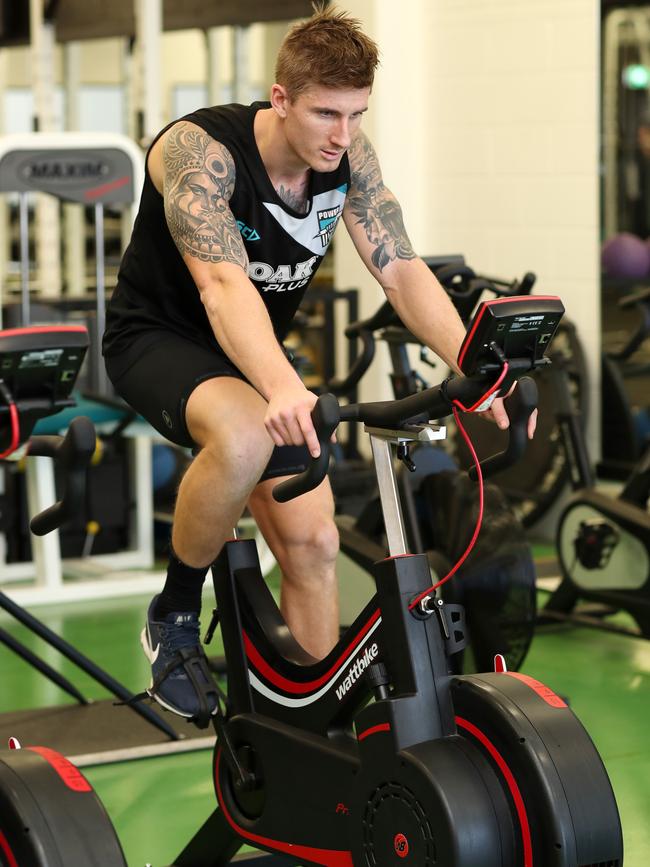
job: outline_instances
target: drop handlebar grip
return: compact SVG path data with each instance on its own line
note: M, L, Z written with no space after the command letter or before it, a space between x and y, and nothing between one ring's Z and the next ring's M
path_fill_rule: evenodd
M372 331L366 330L361 330L355 333L358 338L362 341L362 349L348 373L342 379L334 378L327 383L328 390L337 395L346 395L355 388L373 361L375 353L375 340Z
M537 384L531 377L522 377L518 382L512 394L505 399L504 404L510 421L508 445L504 451L483 460L480 464L483 476L486 478L514 464L524 453L527 442L527 431L528 419L537 406L538 398ZM477 468L473 466L469 470L469 475L472 480L477 480Z
M320 454L318 458L312 458L305 471L277 485L273 490L273 498L278 502L284 503L317 487L324 479L328 471L331 448L331 437L340 421L340 409L336 397L329 392L319 397L312 411L311 415L320 445Z
M27 451L27 456L43 456L53 458L56 464L62 469L65 481L63 497L59 501L33 517L30 522L30 529L36 536L42 536L61 526L81 510L85 494L86 471L96 447L96 436L94 427L90 419L84 416L79 416L72 421L65 437L55 436L38 436L30 438Z
M384 301L375 313L365 320L359 320L350 324L346 327L344 332L346 337L350 338L356 336L363 331L368 331L373 332L390 325L401 324L399 317L389 301Z

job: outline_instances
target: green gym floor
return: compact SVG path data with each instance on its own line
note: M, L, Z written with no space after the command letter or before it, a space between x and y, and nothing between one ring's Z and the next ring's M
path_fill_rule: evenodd
M648 867L650 860L650 641L582 628L560 626L536 635L523 672L543 681L569 699L572 707L589 731L604 760L616 794L623 824L626 867ZM85 768L86 774L106 806L120 838L129 867L162 867L169 864L214 808L210 750ZM72 604L34 609L35 614L135 692L149 684L147 666L139 644L139 634L148 599L135 597L127 600ZM71 703L69 698L0 644L0 712ZM91 698L107 698L105 691L52 651L46 657ZM0 625L37 652L43 653L43 644L0 611Z

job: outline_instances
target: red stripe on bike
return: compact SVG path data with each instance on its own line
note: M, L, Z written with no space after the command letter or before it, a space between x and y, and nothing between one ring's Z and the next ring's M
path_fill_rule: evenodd
M256 648L244 629L243 634L246 656L264 678L275 686L289 693L300 694L308 693L317 689L335 676L340 668L354 650L367 634L380 617L380 610L377 609L359 633L350 643L328 670L321 677L305 682L298 682L290 680L277 672L269 665Z
M388 732L392 729L389 723L384 723L373 726L367 729L361 733L356 736L359 743L369 736L377 733L384 732Z
M8 867L18 867L18 863L15 858L7 840L1 830L0 832L0 851L5 855L8 860Z
M548 687L542 683L529 676L516 672L506 672L506 674L519 680L535 691L546 703L553 707L560 708L565 708L568 706L565 701Z
M80 771L67 759L59 753L49 748L43 747L28 747L27 749L38 754L50 764L68 788L77 792L92 792L92 787Z
M531 834L525 803L513 774L503 757L484 733L470 722L456 715L455 720L457 726L466 730L482 744L496 763L504 777L513 799L520 826L522 839L524 859L523 867L533 867L533 858Z
M282 852L296 858L300 864L301 859L327 867L354 867L350 851L344 850L333 850L316 848L305 845L276 840L252 833L239 826L230 814L224 802L219 779L219 765L222 751L219 749L215 763L215 784L219 805L226 820L238 835L251 843L271 849L277 852Z

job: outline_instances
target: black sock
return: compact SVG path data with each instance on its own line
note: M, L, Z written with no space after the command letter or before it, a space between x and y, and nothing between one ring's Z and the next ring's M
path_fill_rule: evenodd
M202 590L208 567L195 568L184 564L170 549L169 561L166 582L156 604L154 614L156 620L162 620L172 612L193 612L200 613Z

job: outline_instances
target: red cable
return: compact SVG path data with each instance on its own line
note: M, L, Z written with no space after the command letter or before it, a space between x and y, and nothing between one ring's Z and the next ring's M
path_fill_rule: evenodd
M476 408L485 402L494 392L498 390L509 369L508 361L505 361L499 377L492 387L477 401L469 408L464 406L458 400L454 400L454 404L465 412L472 412L476 411Z
M0 454L0 460L6 458L16 450L20 442L20 433L18 411L16 406L13 402L9 404L9 411L11 422L11 442L7 450L1 453Z
M470 408L465 407L457 398L453 402L453 416L469 450L476 468L479 494L479 510L476 523L472 537L465 551L449 572L435 584L418 594L408 606L408 610L413 610L425 596L429 595L451 578L461 566L470 554L476 543L482 524L484 504L484 493L482 473L479 460L473 445L467 433L460 420L458 409L464 412L472 412L497 390L503 381L509 369L508 361L504 361L501 372L497 380L489 390Z
M475 527L472 537L465 551L453 567L442 579L419 594L415 598L408 606L408 610L413 610L425 596L429 595L453 576L470 554L477 540L481 527L483 517L484 497L483 478L479 460L473 445L467 433L460 420L458 408L464 409L459 401L454 401L453 415L457 425L469 449L477 471L477 476L479 496L479 510Z

